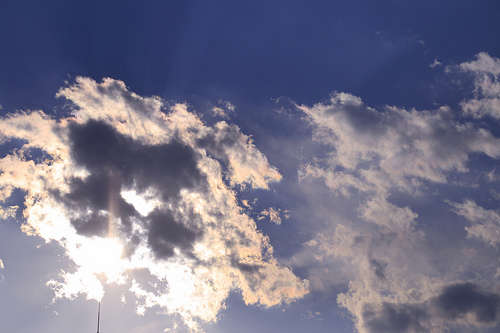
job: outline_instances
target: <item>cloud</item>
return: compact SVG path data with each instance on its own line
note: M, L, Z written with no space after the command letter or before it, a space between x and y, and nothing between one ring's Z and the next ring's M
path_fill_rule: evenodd
M415 332L444 331L443 323L462 323L479 327L498 323L498 317L500 313L500 296L496 294L482 291L472 282L460 282L443 286L435 297L431 297L420 303L395 303L383 302L379 304L366 304L362 315L363 321L363 328L369 333L390 332Z
M14 217L19 207L17 206L10 206L6 207L0 207L0 219L6 219L10 217Z
M232 103L228 101L218 100L218 105L220 106L216 106L212 107L212 111L214 115L214 116L228 119L230 118L230 114L234 113L236 108Z
M373 186L373 190L383 190L390 185L405 190L415 187L411 180L421 179L436 182L446 182L445 173L452 171L465 171L468 153L484 153L494 158L500 157L499 140L485 130L476 130L472 124L453 121L454 115L450 108L444 107L431 111L408 110L389 106L379 111L364 105L360 98L344 93L334 93L328 103L318 103L312 107L296 106L307 115L309 121L314 127L314 139L332 148L331 152L325 161L332 170L337 169L351 175L357 169L368 184Z
M463 71L472 74L475 79L476 97L472 99L464 101L461 104L465 114L473 116L475 118L482 118L488 116L496 119L500 119L500 84L499 80L500 72L500 59L492 57L486 52L477 53L475 60L468 62L460 63L459 68Z
M230 292L239 291L247 304L258 304L267 307L295 300L308 293L308 284L275 259L269 239L257 230L256 224L237 204L236 192L244 187L267 189L282 177L239 127L220 122L209 128L183 104L165 106L158 97L141 97L129 91L123 82L107 78L100 83L79 76L73 84L61 89L57 95L66 99L71 112L70 116L54 119L39 111L18 113L4 118L0 126L0 137L3 143L15 139L22 140L22 147L0 159L0 199L5 202L17 188L23 192L25 220L21 229L28 234L40 236L47 242L56 242L65 249L66 256L74 262L74 270L61 273L60 277L48 282L58 297L73 297L83 293L89 298L101 299L106 283L128 284L132 293L136 295L139 313L156 305L163 307L166 313L179 315L191 330L200 330L199 321L215 322Z
M230 125L223 121L214 125L213 131L208 131L198 138L196 144L207 151L206 152L215 158L224 161L228 169L230 182L233 186L238 185L243 187L250 186L254 188L269 189L269 183L280 181L282 177L276 168L269 165L266 158L261 152L257 150L251 138L241 133L239 129L236 125Z
M472 283L459 283L448 286L443 289L441 294L433 301L438 310L441 317L452 320L466 316L471 314L475 317L472 319L480 323L491 323L497 321L500 313L500 296L496 294L479 291L477 286Z
M434 63L429 64L429 67L434 69L435 67L440 66L443 64L437 60L439 59L436 57L433 62Z
M304 163L299 173L299 179L322 178L328 187L336 193L348 196L353 193L362 193L363 197L358 206L359 216L366 221L381 226L388 231L409 235L415 232L417 214L409 207L401 207L391 202L390 197L400 193L418 195L425 183L443 184L447 182L447 174L453 172L464 173L468 171L467 166L469 154L482 153L494 158L500 157L500 140L484 129L476 129L472 123L457 122L451 108L442 107L432 111L407 110L392 106L388 106L379 111L364 104L360 98L346 93L334 93L328 102L315 104L311 107L303 105L296 107L305 114L313 129L313 139L327 148L327 153L322 156L316 156L313 162Z
M200 322L215 322L230 292L240 293L245 303L267 307L294 301L311 291L336 300L338 305L350 313L358 332L440 332L455 328L476 330L498 326L498 251L500 218L495 207L499 197L494 187L497 176L492 166L500 157L500 141L495 131L489 132L490 123L478 118L495 117L499 60L481 52L474 60L451 69L472 74L476 85L475 98L464 102L458 110L445 105L431 110L406 109L396 106L370 107L361 98L345 92L334 92L327 101L311 105L293 105L293 110L276 114L290 122L302 120L300 135L294 135L292 142L274 141L273 145L286 144L292 158L285 157L287 171L296 170L299 179L284 178L248 136L226 119L232 105L219 101L221 121L209 126L184 104L167 105L158 97L141 97L129 91L123 82L105 78L101 83L83 77L59 91L58 95L68 100L69 116L55 119L38 110L6 116L0 124L0 139L4 143L17 139L21 145L0 160L0 198L4 203L3 216L13 216L16 208L6 205L18 189L24 195L22 231L62 245L75 267L48 282L58 297L73 297L82 293L91 298L101 299L107 283L125 283L136 298L137 312L142 315L149 307L160 306L165 313L179 316L191 330L201 330ZM293 213L263 204L252 215L279 224L292 213L298 223L294 225L305 243L290 259L276 259L270 240L258 230L255 221L245 214L258 204L240 193L257 193L271 189L284 202L293 203ZM293 273L291 266L300 270L308 280L302 280ZM280 155L274 159L277 165L285 165Z
M398 305L386 302L383 302L377 312L373 310L370 306L366 306L363 313L364 325L368 332L375 333L380 333L385 332L389 333L406 332L426 332L425 323L428 319L428 314L422 308L410 304Z
M500 215L495 210L488 210L478 205L473 200L467 199L462 204L454 203L449 203L453 206L455 213L464 217L472 224L470 227L466 227L468 237L478 238L493 246L498 246L500 243Z
M395 106L372 108L350 93L334 92L327 101L311 105L295 105L312 129L311 158L306 154L298 171L301 184L320 180L331 193L331 207L324 207L327 221L293 258L290 263L307 271L311 290L337 298L337 303L352 314L357 330L361 332L439 332L458 326L480 327L498 325L495 264L497 253L491 251L490 245L497 246L498 216L496 211L486 210L468 199L457 205L450 200L479 190L480 186L491 181L491 169L485 173L473 169L478 159L491 161L500 159L500 140L480 123L447 105L431 110L406 109ZM461 70L488 71L488 75L498 75L496 67L499 60L480 55L481 62L460 65ZM437 214L438 218L427 212L448 211L450 202L455 213L466 217L471 223L463 233L452 214ZM472 238L481 239L486 243L478 247ZM483 94L477 101L491 98ZM459 306L467 301L468 307Z
M262 218L268 217L270 221L276 224L280 225L282 222L282 213L280 208L270 207L261 211L259 215L260 215L259 219L264 219ZM290 216L290 211L288 210L284 210L283 213L284 218L288 219Z

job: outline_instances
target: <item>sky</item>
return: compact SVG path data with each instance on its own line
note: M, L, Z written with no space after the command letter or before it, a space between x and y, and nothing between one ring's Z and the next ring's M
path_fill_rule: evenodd
M500 4L493 1L228 1L176 1L172 0L118 1L0 1L0 290L0 328L10 332L91 332L97 329L97 307L101 301L100 332L189 333L275 332L302 333L497 332L500 328L500 35Z

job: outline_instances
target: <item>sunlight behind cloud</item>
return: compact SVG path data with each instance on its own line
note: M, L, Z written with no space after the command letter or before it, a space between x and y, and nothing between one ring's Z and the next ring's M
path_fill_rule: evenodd
M138 312L143 313L148 307L161 306L166 313L179 315L191 330L200 330L199 321L215 322L230 292L240 290L247 304L259 304L266 307L292 302L308 293L308 282L296 277L291 270L276 261L268 238L258 231L254 220L244 214L235 196L240 188L268 189L281 179L281 174L238 127L222 122L207 126L183 104L177 104L164 111L162 101L156 97L145 98L128 91L123 82L107 78L101 83L80 76L73 85L60 90L57 96L67 98L73 111L71 117L55 120L38 111L10 116L0 126L1 136L20 138L26 142L23 146L0 160L1 198L6 200L17 187L25 192L25 221L22 230L28 234L40 236L47 242L56 242L65 250L65 254L74 264L73 268L48 282L57 297L73 298L81 294L100 301L108 283L126 284L137 299ZM44 159L32 160L30 152L34 147L43 151Z

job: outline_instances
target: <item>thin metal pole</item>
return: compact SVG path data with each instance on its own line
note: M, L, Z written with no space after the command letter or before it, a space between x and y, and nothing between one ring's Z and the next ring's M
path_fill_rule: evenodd
M97 323L97 333L99 333L100 321L100 302L99 300L98 307L98 316L97 320L98 318Z

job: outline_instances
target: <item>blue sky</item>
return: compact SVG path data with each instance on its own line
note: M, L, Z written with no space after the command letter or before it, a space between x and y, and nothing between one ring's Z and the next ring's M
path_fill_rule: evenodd
M102 331L149 332L431 332L495 332L500 326L500 268L498 260L500 240L500 167L500 46L498 42L500 5L490 1L378 1L160 1L5 1L0 4L0 144L0 325L13 332L95 331L97 300L102 300Z

